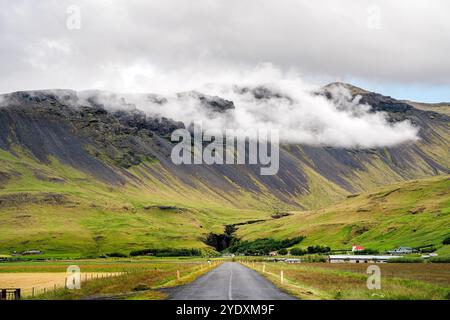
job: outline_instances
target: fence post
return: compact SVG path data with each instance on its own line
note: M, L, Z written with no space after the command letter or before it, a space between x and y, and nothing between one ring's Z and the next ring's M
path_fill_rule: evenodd
M284 279L284 273L282 269L280 272L280 280L283 285Z
M177 279L180 280L180 272L181 271L177 270Z
M32 287L32 297L34 297L35 289L36 288Z
M265 264L263 264L263 268L262 269L263 273L265 273L265 266L266 268Z

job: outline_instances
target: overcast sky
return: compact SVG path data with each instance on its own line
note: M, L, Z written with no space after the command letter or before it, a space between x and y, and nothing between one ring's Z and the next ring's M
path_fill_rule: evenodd
M396 0L374 1L354 0L341 1L263 0L129 0L68 1L54 0L0 0L0 92L45 88L104 89L117 91L154 92L166 89L186 89L203 79L210 79L237 70L250 70L263 63L270 63L283 72L296 72L307 82L319 85L338 80L349 82L398 97L433 102L450 101L450 0ZM78 8L81 20L78 26Z

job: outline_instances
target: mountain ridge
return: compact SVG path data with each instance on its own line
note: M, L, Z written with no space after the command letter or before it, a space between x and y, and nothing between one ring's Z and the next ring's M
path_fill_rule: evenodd
M303 145L283 145L280 154L280 173L275 177L263 177L256 174L257 166L234 166L231 170L226 166L174 166L169 159L171 144L168 137L173 130L185 127L181 121L148 116L133 105L118 99L123 109L108 109L91 98L86 98L92 105L74 108L70 103L78 100L76 91L53 90L31 92L18 92L7 95L12 102L0 109L0 122L3 128L0 132L0 148L7 151L11 143L30 151L40 162L45 162L48 156L53 156L60 161L90 174L108 183L121 184L142 181L127 170L146 161L157 162L174 175L181 183L191 186L192 180L201 179L207 184L214 180L213 188L238 192L240 188L264 194L265 189L286 203L302 206L295 197L309 192L308 177L305 173L309 169L346 192L364 190L362 183L348 182L357 177L358 170L367 173L378 166L387 166L391 172L389 182L449 172L449 164L445 157L445 148L448 143L448 116L416 109L412 106L382 95L359 90L362 102L370 105L377 111L388 112L391 121L409 120L420 127L419 135L421 140L415 143L406 143L402 146L370 149L326 147ZM208 108L210 103L212 109L233 106L231 101L198 93L187 93L197 98ZM326 94L330 87L343 84L330 84L324 88ZM56 96L52 92L61 94Z
M449 174L449 117L444 114L417 109L410 105L375 93L363 93L360 99L374 108L387 113L390 121L410 121L419 127L419 140L392 147L362 149L296 144L282 144L280 150L280 170L276 176L260 176L258 165L174 165L169 157L173 144L170 140L170 131L186 126L177 119L148 116L117 96L113 106L123 105L123 108L109 108L93 98L88 105L72 105L80 98L76 92L63 90L58 98L50 91L34 93L26 92L13 93L1 98L0 119L0 253L39 248L54 255L78 255L77 247L86 255L96 255L121 249L125 247L137 249L166 246L207 248L200 239L209 232L221 232L224 225L254 220L266 220L280 212L304 210L318 210L331 205L351 194L365 192L390 184ZM188 93L202 100L202 106L210 112L232 112L231 101L198 93ZM254 93L262 100L274 94L258 88ZM146 97L164 105L163 97L150 94ZM81 98L89 102L89 95Z

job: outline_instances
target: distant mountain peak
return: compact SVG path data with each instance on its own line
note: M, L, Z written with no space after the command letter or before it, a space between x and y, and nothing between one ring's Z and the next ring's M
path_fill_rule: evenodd
M342 87L348 90L349 90L352 95L361 94L365 94L370 93L370 92L366 90L348 83L342 82L332 82L323 87L324 90L328 90L335 87Z

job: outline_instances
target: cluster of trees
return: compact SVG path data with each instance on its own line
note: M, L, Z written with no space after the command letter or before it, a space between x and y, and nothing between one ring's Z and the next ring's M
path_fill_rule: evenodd
M226 227L225 225L224 233L222 234L209 233L204 240L204 243L210 246L215 248L216 250L220 252L228 248L233 245L237 242L239 241L235 235L236 230L238 229L233 225L227 225Z
M290 254L296 256L300 256L308 254L314 254L327 253L331 251L331 248L327 246L314 245L312 246L308 246L307 249L295 248L294 248L290 250Z
M450 236L448 236L443 240L443 244L446 245L450 244Z
M231 253L249 255L268 255L272 251L277 251L281 254L287 254L288 252L286 248L288 248L301 242L305 238L302 236L293 238L281 240L276 240L268 238L257 239L252 241L239 241L226 250Z
M357 252L357 254L362 255L368 255L379 254L379 251L375 249L365 248L367 249L362 250Z
M136 256L149 255L161 257L178 256L201 256L202 254L201 250L192 248L165 248L163 249L145 249L132 251L130 252L130 256Z
M289 252L285 249L301 242L305 238L302 236L290 239L276 240L267 238L250 241L242 241L236 237L235 232L236 234L237 229L235 225L226 225L223 234L219 234L211 233L206 236L204 240L205 244L215 248L218 252L226 252L247 255L266 255L273 251L279 251L280 254L286 254Z

